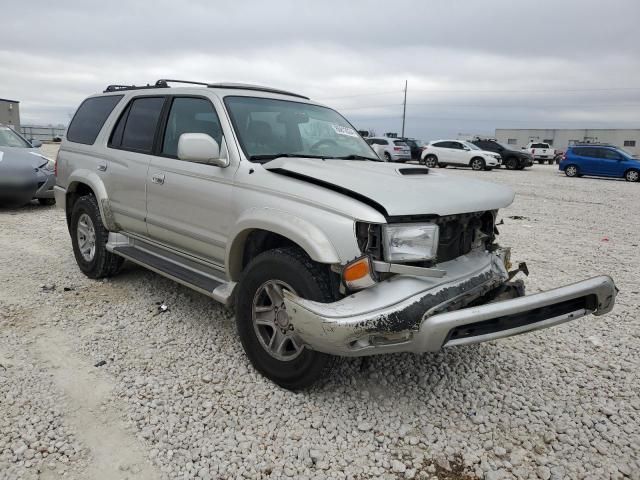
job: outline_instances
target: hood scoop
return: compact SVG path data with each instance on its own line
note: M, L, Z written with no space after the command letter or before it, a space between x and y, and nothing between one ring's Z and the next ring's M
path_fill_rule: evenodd
M416 167L413 168L399 168L398 171L401 175L426 175L430 172L428 168Z

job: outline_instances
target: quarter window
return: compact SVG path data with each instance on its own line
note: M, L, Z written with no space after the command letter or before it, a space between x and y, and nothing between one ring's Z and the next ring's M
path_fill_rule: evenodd
M162 154L173 157L177 157L177 149L180 136L185 133L202 133L210 136L221 146L222 132L219 119L211 102L202 98L178 97L173 100L166 127L163 141Z
M166 97L140 97L133 99L125 111L121 116L112 133L110 146L143 153L151 153L153 150L154 141L158 123L164 103Z
M123 97L123 95L107 95L109 96L94 97L86 99L80 106L74 116L67 130L67 139L72 142L89 145L93 145L106 120L117 104Z

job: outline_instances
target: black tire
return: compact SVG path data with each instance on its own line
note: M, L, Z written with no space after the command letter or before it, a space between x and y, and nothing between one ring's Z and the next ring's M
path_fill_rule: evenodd
M41 198L37 199L40 205L45 206L52 206L56 204L56 202L54 198Z
M485 167L485 171L489 171L493 170L494 167Z
M577 166L577 165L572 164L565 166L564 172L567 177L576 177L580 176L579 170Z
M238 333L244 349L254 368L267 378L284 388L294 390L306 388L328 375L336 361L336 357L306 348L294 358L290 360L280 360L269 353L258 338L253 322L253 308L254 298L261 287L271 279L288 284L303 298L327 303L335 300L331 287L328 270L313 262L304 252L297 248L277 248L263 253L254 258L244 270L236 295L236 321Z
M549 165L553 165L555 163L554 160L555 159L549 159L548 162Z
M438 167L441 168L446 168L447 166L447 164L446 163L442 163L438 162Z
M473 170L478 171L484 170L486 167L486 163L483 158L477 157L473 157L475 158L472 158L469 164L469 165Z
M517 169L518 165L518 161L516 157L508 157L505 162L505 167L509 170L513 170Z
M438 158L434 155L430 154L425 157L424 161L424 165L430 168L434 168L439 165Z
M387 162L392 162L392 159L389 153L385 151L384 153L384 157Z
M96 198L92 195L87 195L80 198L73 204L70 225L70 232L75 258L80 269L87 277L95 279L112 276L118 272L124 261L124 259L106 250L106 245L109 233L102 222L100 212ZM80 217L85 213L92 222L95 233L95 252L91 260L86 260L80 250L78 235L78 224Z

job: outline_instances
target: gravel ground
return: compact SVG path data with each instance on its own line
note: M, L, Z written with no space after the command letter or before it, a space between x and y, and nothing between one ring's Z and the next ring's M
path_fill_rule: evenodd
M611 180L565 178L552 166L535 166L526 172L447 170L450 175L475 176L511 185L518 193L513 207L502 211L501 244L514 246L513 258L529 264L528 292L535 292L601 273L612 274L620 290L615 311L603 318L589 317L556 328L494 342L419 356L401 354L343 361L330 381L297 395L281 389L256 374L245 357L234 330L233 313L205 297L131 264L110 281L90 281L75 266L62 210L34 205L14 211L0 209L0 478L143 479L168 478L367 478L524 479L640 478L640 409L638 369L640 365L639 246L640 185ZM158 314L160 301L170 308Z

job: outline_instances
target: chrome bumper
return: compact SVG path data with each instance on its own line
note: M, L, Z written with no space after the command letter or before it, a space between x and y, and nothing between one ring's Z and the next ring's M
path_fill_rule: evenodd
M476 298L504 283L507 277L500 255L486 253L482 256L470 255L437 266L448 271L444 278L422 278L400 275L334 303L326 304L305 300L285 291L285 303L294 329L300 340L314 350L341 356L362 356L383 353L437 351L444 347L483 342L557 325L591 313L602 316L613 308L617 289L609 276L600 276L541 293L452 311L443 311L455 307L455 302L463 299Z

